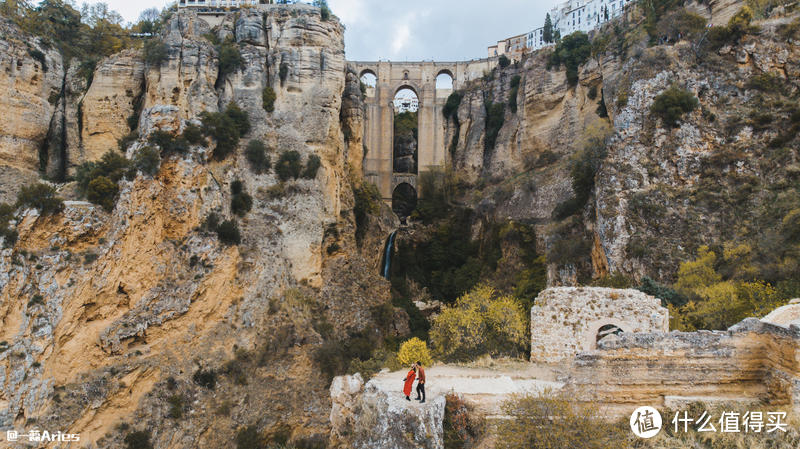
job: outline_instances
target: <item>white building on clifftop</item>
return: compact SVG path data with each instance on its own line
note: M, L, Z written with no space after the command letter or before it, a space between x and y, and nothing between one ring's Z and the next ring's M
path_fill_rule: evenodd
M195 8L235 8L255 6L262 4L273 4L275 0L178 0L178 8L194 7Z
M621 15L626 7L636 0L567 0L553 8L549 13L553 27L553 34L557 32L563 37L578 31L588 32L598 28L603 24ZM520 48L519 36L514 36L498 42L488 48L489 57L496 57L506 54L513 60L518 60L521 54L543 48L556 42L544 42L544 26L541 26L525 34L527 38L523 44L524 48Z

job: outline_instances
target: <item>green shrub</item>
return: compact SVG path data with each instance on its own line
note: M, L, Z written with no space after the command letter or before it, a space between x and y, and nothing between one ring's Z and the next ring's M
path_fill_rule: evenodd
M55 188L49 185L38 183L33 185L23 186L18 194L16 205L17 207L34 208L38 210L41 215L51 215L56 214L62 211L64 206L62 199L58 197Z
M575 86L578 81L578 68L587 61L591 55L592 47L587 34L582 32L575 32L563 38L556 46L548 61L548 68L559 67L563 64L566 69L567 81L570 86Z
M644 277L640 286L636 287L636 289L650 295L662 300L662 305L666 307L668 304L679 307L688 303L688 298L673 289L660 284L649 277Z
M521 78L519 75L515 75L511 80L510 85L511 88L509 94L509 107L512 113L517 113L517 99L519 91L520 84Z
M694 39L702 35L706 28L706 19L698 14L691 12L684 8L679 8L665 15L658 23L656 27L656 33L651 35L651 41L658 37L666 37L671 40L686 39Z
M29 49L28 52L31 57L40 63L43 72L48 72L48 66L46 60L45 54L41 51L37 49Z
M327 0L314 0L313 5L320 8L320 15L322 21L328 21L331 16L331 11L327 3Z
M363 333L353 333L346 338L340 341L332 340L327 341L317 348L314 354L314 360L325 377L329 383L335 376L345 374L356 359L363 362L370 359L375 345L373 338Z
M220 218L218 214L214 212L210 212L206 217L201 225L201 229L207 232L211 232L216 233L218 229L220 222Z
M556 240L548 250L547 255L547 262L561 266L569 264L573 264L589 255L591 250L591 244L584 238L572 236Z
M17 240L18 236L17 231L9 228L9 223L14 217L16 208L14 206L4 203L0 203L0 237L4 237L4 247L13 247Z
M254 424L243 428L238 431L236 437L236 449L266 449L266 441L259 431L257 425Z
M310 155L307 160L305 169L303 170L302 177L306 179L315 179L318 171L321 166L321 160L319 156L315 155Z
M181 419L183 416L183 411L185 400L183 396L178 394L168 397L167 401L170 407L169 410L169 417L175 419Z
M787 41L793 39L795 40L800 39L800 19L796 19L792 22L778 25L777 30L778 35L782 38Z
M147 64L152 67L155 67L159 66L168 59L168 48L166 44L157 39L152 39L145 42L143 47L144 59Z
M463 98L463 93L459 92L452 92L448 97L444 107L443 108L443 114L446 119L455 118Z
M145 431L135 431L126 435L124 441L126 445L126 449L153 449L152 443L150 441L150 433Z
M138 140L139 136L138 132L135 131L130 133L118 140L118 146L119 150L123 152L135 142Z
M88 265L94 263L99 257L96 253L90 252L86 252L84 255L84 259L83 261L84 265Z
M193 381L199 385L210 390L214 390L216 386L216 379L217 373L213 370L204 370L200 369L193 374Z
M100 176L91 180L88 186L86 194L89 201L102 207L109 212L113 210L116 202L116 198L119 192L119 187L115 183L105 176Z
M781 227L782 234L789 243L800 243L800 209L793 209L786 214L782 220Z
M204 138L202 130L200 127L192 123L186 125L182 134L183 138L191 145L199 145L204 143Z
M598 89L596 85L592 85L589 89L587 93L587 97L591 100L593 100L597 99L598 91Z
M588 201L594 188L596 175L599 170L601 165L607 154L605 141L599 138L591 138L581 152L576 155L571 163L570 170L570 175L572 179L573 197L557 205L552 214L552 217L557 220L562 220L580 212Z
M239 105L231 101L225 111L226 115L231 118L238 131L240 136L246 135L251 129L251 125L249 119L249 114L238 106Z
M302 169L301 156L297 151L291 150L282 153L275 167L275 170L280 180L283 182L300 177Z
M231 103L224 112L213 113L205 112L201 113L202 129L203 135L214 138L216 142L216 146L214 150L214 157L221 160L231 153L237 146L242 135L247 133L250 129L249 117L246 111L241 110L235 103Z
M135 169L149 176L153 176L158 173L160 166L161 160L159 152L152 147L148 146L139 149L136 153L133 160L133 165Z
M748 6L744 6L740 11L731 18L726 26L721 26L713 27L708 31L707 39L713 49L717 49L725 45L729 44L733 45L738 44L742 37L749 33L757 32L757 28L752 26L751 23L753 16L752 10Z
M267 86L263 88L262 97L262 104L265 111L270 112L274 112L275 108L275 102L277 98L275 90L271 86Z
M265 144L258 140L251 140L248 144L245 154L253 172L257 174L267 173L271 168L271 159L267 152L267 148Z
M175 153L178 154L183 154L187 152L189 147L188 141L182 136L175 136L170 132L159 130L155 130L148 138L148 142L153 145L158 146L161 150L162 154L166 155Z
M378 189L375 185L368 182L364 182L353 187L354 199L354 213L356 228L356 240L359 245L362 242L367 230L366 226L369 215L377 215L380 211L382 198Z
M227 39L226 41L216 46L219 59L219 76L222 77L232 73L237 70L243 65L244 61L242 57L237 44Z
M498 63L501 69L505 69L506 68L511 64L511 60L505 55L501 55L499 58Z
M231 212L243 218L252 208L253 201L251 196L246 191L241 180L236 180L231 185L231 191L232 195L231 202Z
M222 222L217 226L216 231L219 239L223 244L230 245L237 245L241 243L241 234L237 222L234 220L227 220Z
M495 148L497 138L505 120L505 104L501 103L486 103L486 110L484 146L487 151Z
M656 97L650 111L662 120L665 126L674 128L678 126L680 120L684 114L691 112L699 106L699 101L692 93L675 85L674 85Z
M556 205L551 214L551 217L555 220L560 221L577 214L581 212L587 201L584 200L574 196Z
M108 150L98 162L86 162L77 168L76 177L79 191L90 201L101 206L108 211L113 210L114 205L118 191L117 183L131 172L131 162L119 153ZM113 193L112 197L106 196Z
M761 91L767 93L782 93L784 90L783 81L781 77L771 72L765 72L751 77L746 84L747 88Z

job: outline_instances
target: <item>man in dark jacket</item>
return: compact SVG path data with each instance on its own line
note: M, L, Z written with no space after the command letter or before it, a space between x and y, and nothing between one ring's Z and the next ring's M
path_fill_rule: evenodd
M426 376L424 368L420 361L417 361L416 363L418 370L418 375L417 377L418 381L416 389L417 395L416 401L417 399L421 403L425 403L426 394L425 389Z

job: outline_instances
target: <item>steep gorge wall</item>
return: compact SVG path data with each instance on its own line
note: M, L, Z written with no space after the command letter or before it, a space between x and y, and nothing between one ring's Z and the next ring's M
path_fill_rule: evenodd
M362 258L355 242L354 200L351 183L360 146L344 141L339 114L346 81L342 27L336 20L322 21L316 8L285 6L230 15L214 33L237 41L244 61L236 72L220 77L216 49L204 36L213 30L191 13L175 14L162 35L169 57L159 66L147 66L138 51L127 51L100 62L84 97L72 97L82 114L68 135L77 138L67 146L70 165L96 159L130 132L127 121L142 96L138 130L141 139L129 147L129 158L153 130L180 131L189 123L199 123L200 112L221 110L233 100L249 113L252 128L236 152L223 161L211 160L207 145L194 146L184 155L163 158L159 174L122 181L119 201L111 214L87 202L67 201L64 213L49 218L27 210L17 228L20 235L17 246L3 250L0 264L0 427L24 429L28 426L81 433L83 441L102 447L120 447L127 432L144 429L158 448L228 447L240 429L253 424L264 435L289 431L292 439L327 438L329 405L326 381L313 357L320 343L370 327L373 307L388 301L388 286L374 268L376 255ZM298 150L303 160L317 154L323 163L315 179L298 179L280 185L275 173L253 174L241 149L250 138L265 141L275 162L282 151ZM253 211L239 221L243 243L228 247L200 228L209 211L230 217L230 182L241 179L254 199ZM41 127L29 132L20 126L3 133L4 142L30 140L24 151L36 151L46 139L54 107L38 100L62 86L54 80L30 95L29 101L40 106ZM276 111L268 115L261 105L261 91L269 84L277 92ZM214 389L199 385L195 373L216 372ZM7 167L37 173L26 155L26 164L9 161ZM278 76L281 64L289 68L285 81ZM371 226L384 226L385 219L374 217ZM66 83L81 84L68 74ZM169 407L177 400L179 414ZM1 95L0 102L18 101ZM357 127L359 116L349 118Z
M752 123L757 112L770 109L776 124L786 119L781 110L798 92L796 60L800 51L796 41L779 34L779 27L797 19L797 14L775 15L757 23L761 31L718 49L698 49L695 41L649 47L639 35L624 36L623 53L612 49L591 58L581 67L577 86L568 87L563 69L546 70L549 49L534 53L519 64L492 73L466 87L456 121L449 121L446 141L458 136L449 156L455 182L467 187L457 200L478 211L483 220L475 221L474 230L487 221L515 220L536 225L538 251L549 255L548 276L550 285L570 285L616 272L636 278L646 276L672 283L680 262L692 257L699 246L748 239L761 234L751 223L772 221L770 204L780 207L790 200L797 177L799 156L789 144L787 150L769 145L780 133L780 126L765 127ZM607 138L606 152L587 205L571 217L556 217L558 207L574 196L569 167L592 137ZM649 111L655 97L673 84L684 87L699 99L700 107L683 119L679 128L671 130ZM689 6L718 25L724 24L744 3L735 1ZM485 147L487 106L491 103L506 103L504 122L493 149ZM785 87L782 99L753 87L750 80L764 74L774 74ZM511 79L520 75L516 114L510 110ZM604 98L608 119L599 117L598 104ZM633 13L624 25L635 25L640 18Z

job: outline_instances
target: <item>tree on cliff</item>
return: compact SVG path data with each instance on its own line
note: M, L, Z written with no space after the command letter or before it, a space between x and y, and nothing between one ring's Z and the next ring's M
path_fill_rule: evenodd
M553 26L551 17L549 13L546 16L543 32L543 39L545 43L553 43Z
M578 81L578 72L579 66L587 61L591 55L592 47L587 34L582 32L575 32L563 38L558 44L554 52L552 53L548 62L548 69L561 67L562 63L566 69L567 80L570 86L576 85Z

